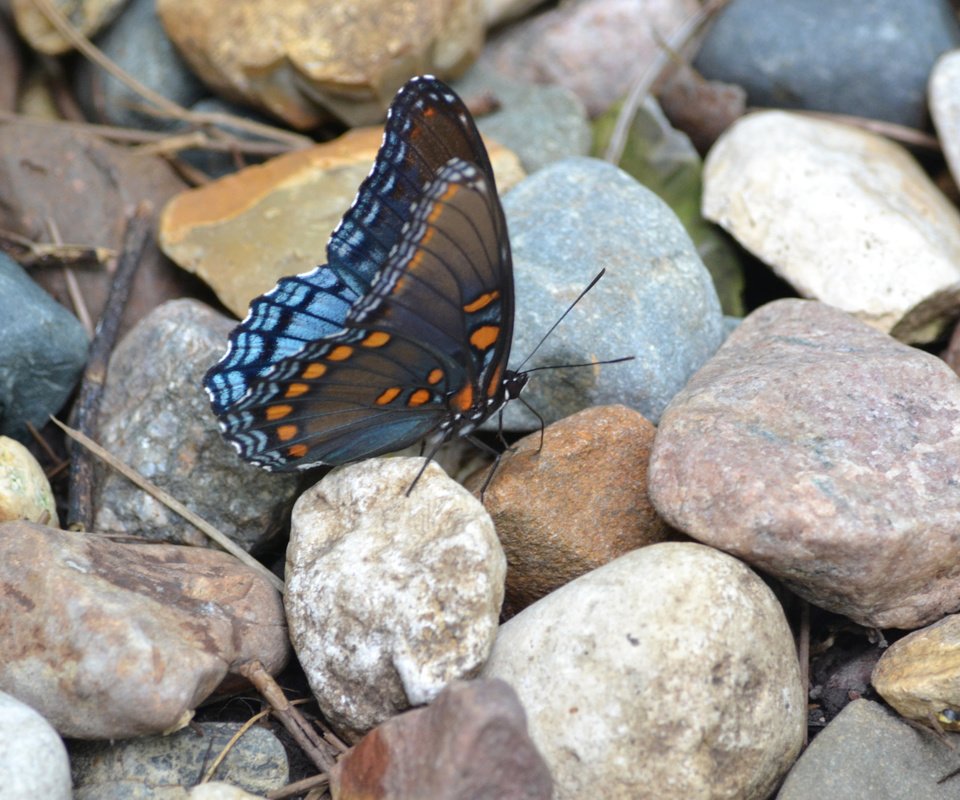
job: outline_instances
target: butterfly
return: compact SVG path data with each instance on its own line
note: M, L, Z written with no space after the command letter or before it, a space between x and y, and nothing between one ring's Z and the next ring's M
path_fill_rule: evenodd
M204 384L222 432L244 459L272 471L300 470L320 465L340 465L404 448L425 438L437 445L455 435L466 436L522 390L528 375L507 369L514 318L513 272L507 227L487 152L467 107L450 88L430 75L413 78L397 93L389 109L382 142L371 171L327 245L327 263L310 272L281 279L273 289L252 301L247 317L231 332L225 356L205 374Z

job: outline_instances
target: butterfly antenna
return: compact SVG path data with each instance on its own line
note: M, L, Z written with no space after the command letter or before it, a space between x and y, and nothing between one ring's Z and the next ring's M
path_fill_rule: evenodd
M576 299L572 302L558 319L553 324L540 340L536 346L514 371L521 372L523 367L535 354L547 339L564 319L583 298L598 282L606 272L604 267L581 292Z
M430 450L427 454L421 467L405 493L405 497L409 497L430 463L434 460L435 455L447 440L441 438ZM425 442L421 441L421 457L425 448Z

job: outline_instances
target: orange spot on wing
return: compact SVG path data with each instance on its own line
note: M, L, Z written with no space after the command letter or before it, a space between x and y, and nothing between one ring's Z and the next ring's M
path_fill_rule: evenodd
M268 406L266 410L266 419L269 421L273 421L281 419L291 413L293 409L293 406L286 404Z
M291 445L287 450L288 456L292 458L300 458L306 455L308 451L308 447L301 443Z
M282 425L277 428L277 435L280 441L288 441L296 435L298 431L298 426L291 424L285 424L287 425Z
M288 398L294 398L302 395L309 391L310 387L304 383L293 383L288 386L284 396Z
M401 392L401 387L391 387L383 392L375 401L379 405L385 405L393 401Z
M442 369L438 368L433 368L435 369L431 370L427 377L427 381L430 385L434 385L438 383L443 377L444 373Z
M362 340L361 344L366 347L375 348L383 346L391 340L391 335L385 332L379 331L374 331Z
M497 393L501 385L503 373L503 363L497 366L487 386L486 391L487 397L494 397Z
M468 382L463 388L453 395L449 404L459 411L465 413L472 407L474 398L473 386Z
M408 401L408 406L413 407L418 407L429 401L431 397L431 393L425 389L418 389L412 393Z
M303 379L309 380L321 377L327 370L327 366L319 363L309 363L302 374Z
M470 337L470 342L477 350L486 350L497 341L500 330L499 326L485 325L474 330Z
M354 351L353 347L345 345L341 345L336 347L327 354L327 359L333 361L343 361L351 357Z
M463 306L463 310L468 313L473 313L486 307L499 298L501 293L497 290L495 290L481 295L475 300Z

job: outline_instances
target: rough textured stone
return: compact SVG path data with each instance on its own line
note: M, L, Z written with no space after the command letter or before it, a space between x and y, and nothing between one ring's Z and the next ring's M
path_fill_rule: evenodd
M286 611L294 648L325 717L348 734L363 733L401 710L433 700L449 681L475 676L492 647L503 597L505 560L492 523L479 502L431 463L407 496L424 460L420 458L370 459L333 472L301 496L294 509L286 565Z
M552 782L548 768L527 734L525 714L513 690L503 681L455 682L447 687L429 707L411 711L388 720L370 733L340 760L331 777L331 787L334 800L360 797L381 800L400 800L415 797L419 800L477 800L483 798L502 800L551 800Z
M114 454L249 551L264 547L280 530L285 512L293 501L297 483L296 475L271 475L240 460L234 449L223 440L202 385L203 373L221 357L234 323L196 300L174 300L156 309L119 343L112 354L99 414L100 443ZM164 541L209 546L211 541L191 524L118 473L98 463L95 502L95 530L131 533Z
M0 340L3 344L0 350L0 433L26 441L28 422L41 429L49 417L60 410L79 379L87 357L88 341L82 326L76 318L47 294L11 259L0 252Z
M231 100L257 106L299 128L311 128L333 114L350 126L369 124L382 117L383 110L404 80L414 74L431 73L443 78L461 73L479 55L483 37L483 12L480 0L407 0L385 4L376 0L299 0L276 2L257 0L210 0L200 5L190 0L157 0L157 10L170 37L197 74L213 89Z
M953 800L957 797L956 778L939 785L938 780L957 768L956 751L944 746L933 733L924 734L900 720L876 703L861 699L853 701L814 739L788 775L777 796L777 800L860 800L866 797L876 800L910 800L921 797L927 800ZM960 735L950 734L949 739L960 748Z
M873 0L867 3L838 3L831 0L793 0L788 3L771 3L766 0L734 0L717 15L693 64L705 77L743 85L748 91L750 105L813 109L885 120L921 129L927 126L925 90L928 73L939 54L960 44L960 29L950 3L945 0Z
M928 627L913 632L893 643L884 653L873 670L872 682L878 693L903 716L929 724L932 718L944 729L960 731L960 615L950 615Z
M919 165L903 148L879 136L844 125L782 112L763 112L747 116L730 128L712 149L705 162L704 215L729 231L737 240L804 295L833 305L906 342L930 342L960 313L960 213L935 186Z
M542 449L538 431L520 440L504 454L483 497L507 557L505 612L513 614L567 582L636 548L665 539L668 531L648 500L646 486L647 467L656 428L636 412L620 405L589 408L545 428ZM478 494L490 471L484 468L466 484Z
M660 543L634 551L554 591L504 624L482 677L504 679L514 687L527 713L530 734L553 773L557 800L591 797L621 800L655 795L660 800L720 797L766 799L801 748L807 712L793 640L780 606L764 582L740 562L710 548L690 543Z
M30 0L9 0L18 31L32 48L49 55L57 55L69 52L74 46L52 24L39 6ZM126 4L128 0L52 0L52 5L81 33L88 37L93 36L119 14Z
M939 137L940 144L955 182L960 182L960 50L954 50L941 56L934 66L930 76L928 92L931 116Z
M720 345L723 335L721 311L712 281L678 219L657 196L616 167L597 159L573 158L553 163L522 182L504 198L515 267L516 317L512 355L514 365L525 358L602 267L606 276L585 296L527 365L574 364L624 356L637 356L632 362L536 373L524 391L524 397L549 423L592 405L624 404L637 410L654 423L671 398ZM510 403L503 417L507 429L538 430L540 422L519 403Z
M23 519L55 527L59 526L55 502L50 485L43 470L28 450L18 442L7 437L0 436L0 521Z
M83 738L122 738L175 729L188 723L193 709L223 682L232 666L255 657L274 673L286 662L288 645L279 595L264 579L223 552L203 548L122 544L90 534L68 533L25 522L0 523L0 653L0 689L35 707L64 736Z
M190 791L240 728L240 723L204 723L168 736L151 736L116 742L72 742L70 751L75 787L74 800L187 800L214 800L215 795ZM255 726L241 735L216 771L217 778L260 796L286 785L289 775L287 757L282 743L267 729ZM221 795L218 799L248 797L241 795Z
M645 72L662 52L663 45L683 22L700 9L694 0L574 0L509 28L489 44L483 58L507 76L527 82L563 85L575 92L585 104L591 117L604 112L617 100L626 95L634 81ZM625 68L624 53L629 53L629 68Z
M960 542L955 535L960 521L960 487L955 480L960 464L960 380L940 359L908 347L827 305L799 300L780 300L752 313L675 399L660 422L650 466L650 495L658 511L669 523L697 539L734 554L781 579L807 600L872 627L917 627L960 607Z
M160 223L159 239L166 254L183 268L198 275L216 291L221 301L240 318L245 317L250 300L272 288L281 277L305 272L326 261L326 246L329 236L351 204L359 186L369 172L382 138L382 128L354 129L336 140L258 164L176 197L164 208ZM501 147L490 146L490 155L501 192L516 182L524 175L515 155Z
M37 798L45 800L71 800L71 787L70 766L64 744L56 732L45 719L32 708L0 690L0 784L4 796L14 800Z

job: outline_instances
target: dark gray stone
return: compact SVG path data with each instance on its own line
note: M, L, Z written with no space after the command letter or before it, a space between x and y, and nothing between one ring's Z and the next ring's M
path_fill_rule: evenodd
M937 56L960 45L960 27L949 2L942 0L872 0L868 2L836 2L832 0L794 0L780 3L767 0L733 0L719 15L693 65L706 77L746 87L751 105L812 109L864 116L921 128L927 126L926 89L928 77Z
M531 174L549 163L566 157L589 155L591 143L591 131L583 103L572 91L562 86L531 85L510 80L489 67L477 66L455 85L456 91L468 101L489 94L500 103L500 108L488 114L479 115L476 120L482 135L488 136L516 153L526 171Z
M955 800L958 795L957 777L938 785L938 780L957 768L957 752L948 748L931 732L919 731L877 703L861 699L849 703L813 741L794 766L781 787L777 800L914 800ZM960 747L960 734L947 734L954 747Z
M215 151L207 149L193 149L180 152L180 158L214 179L232 173L245 166L262 162L265 158L246 154L239 160L230 152ZM215 113L228 114L260 123L275 125L276 121L249 109L228 102L216 97L205 97L190 107L191 111L204 114ZM246 131L225 124L217 126L219 130L237 138L252 141L266 141Z
M592 405L623 403L655 422L668 402L720 345L725 331L715 288L682 224L662 200L619 169L598 159L574 158L556 162L523 181L503 198L513 247L516 290L516 322L511 364L515 369L533 350L539 340L602 267L607 274L558 327L526 366L579 363L633 355L634 361L606 366L536 372L532 375L523 396L549 423ZM540 424L519 402L507 406L504 422L508 428L532 430Z
M33 281L22 268L7 256L0 254L0 409L0 434L26 441L28 421L39 428L46 424L49 416L60 410L78 381L87 358L88 340L82 325L69 311L60 305Z
M209 766L240 728L240 723L200 723L168 736L152 736L114 742L71 742L69 747L74 783L74 800L155 800L162 798L186 797L187 789L198 784ZM285 751L279 740L265 728L254 726L241 736L217 770L215 778L260 795L284 786L288 782L289 768Z
M156 13L155 0L133 0L105 33L96 38L96 44L119 66L150 89L187 108L209 92L182 59L164 30ZM141 96L88 60L82 59L77 68L75 86L78 99L84 111L91 119L100 120L114 125L167 131L180 125L174 120L142 113L136 108L150 105Z

